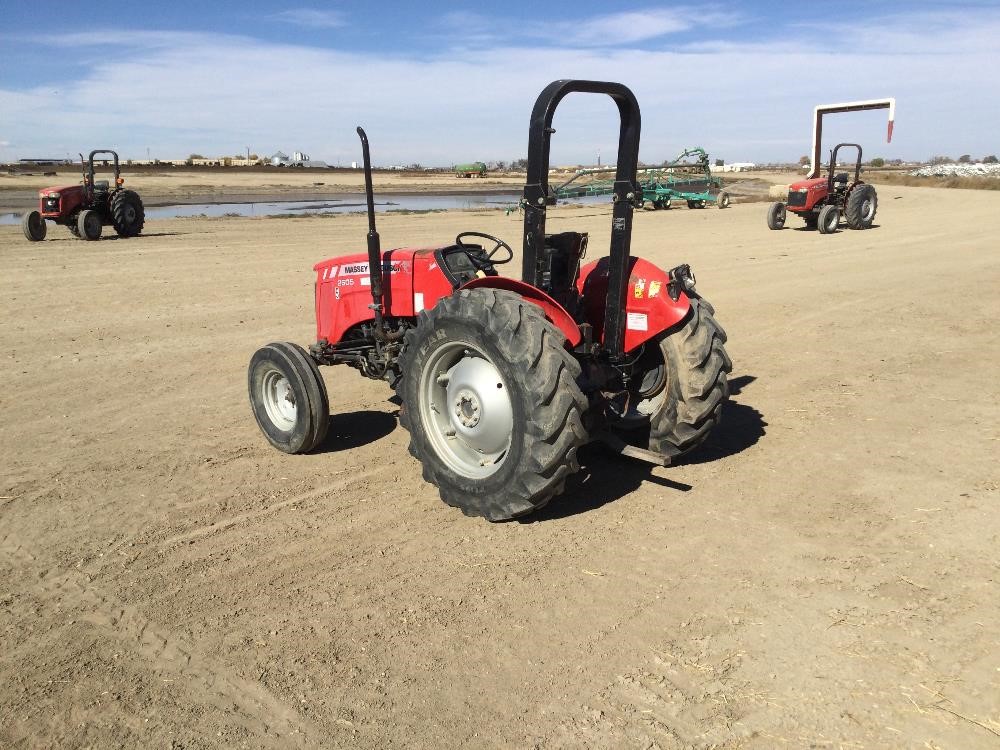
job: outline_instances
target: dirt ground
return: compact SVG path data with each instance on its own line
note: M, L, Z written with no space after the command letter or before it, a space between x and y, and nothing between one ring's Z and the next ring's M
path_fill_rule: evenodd
M364 217L151 220L142 238L85 243L52 226L47 241L29 245L16 226L0 227L0 408L0 745L7 747L162 747L918 748L963 750L1000 747L1000 503L998 461L1000 270L1000 193L884 186L875 229L825 236L793 228L770 233L761 203L716 209L644 212L636 216L632 251L666 267L689 261L728 332L734 394L720 429L681 465L658 470L590 448L566 493L527 521L492 525L447 507L420 477L387 387L346 368L325 368L333 415L329 438L315 455L287 456L272 449L255 426L246 396L246 365L255 348L271 340L313 341L313 262L364 247ZM384 247L448 242L459 230L478 229L518 242L519 218L496 211L378 217ZM608 208L554 208L549 228L590 230L592 255L609 241Z

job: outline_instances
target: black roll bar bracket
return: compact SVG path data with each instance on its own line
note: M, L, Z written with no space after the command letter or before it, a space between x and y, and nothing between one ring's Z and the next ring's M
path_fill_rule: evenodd
M604 351L612 361L620 361L624 354L624 339L626 287L628 278L633 208L641 205L642 191L637 181L637 171L641 121L639 105L632 91L621 83L566 79L552 82L538 96L531 114L529 137L527 177L523 193L524 227L522 280L540 288L545 242L546 207L555 203L554 194L550 194L548 183L550 146L553 116L559 103L568 93L591 93L608 95L614 100L619 109L620 125L617 162L613 197L612 226L605 319Z

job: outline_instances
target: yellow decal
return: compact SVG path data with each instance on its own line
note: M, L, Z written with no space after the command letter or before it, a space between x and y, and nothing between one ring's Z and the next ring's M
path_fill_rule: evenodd
M661 282L654 280L650 282L648 293L649 298L653 298L657 296L661 288Z
M634 297L638 299L643 297L643 294L645 286L645 279L639 279L636 283L634 289Z

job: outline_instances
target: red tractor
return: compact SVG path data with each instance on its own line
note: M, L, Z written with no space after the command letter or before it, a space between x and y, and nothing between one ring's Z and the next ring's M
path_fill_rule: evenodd
M828 115L886 109L888 114L887 143L891 143L894 128L895 110L895 98L878 99L819 105L814 108L811 161L807 178L789 186L787 205L782 202L773 203L769 208L766 222L771 230L781 230L784 226L788 210L800 215L808 228L816 229L825 234L836 232L841 218L845 218L848 226L853 229L866 229L871 227L877 210L877 196L874 187L860 181L861 147L856 144L841 143L837 145L831 154L830 167L826 178L820 176L821 164L820 160L824 118ZM846 146L857 148L858 156L853 181L849 182L849 175L845 173L835 174L838 150Z
M121 177L118 154L110 150L93 150L85 163L81 153L81 164L83 168L83 182L78 185L45 188L39 191L40 204L39 210L26 213L22 220L22 229L26 238L32 241L42 241L46 235L46 219L67 227L74 236L90 240L99 240L104 225L113 226L118 236L124 238L138 236L143 228L145 216L142 201L137 193L123 188L124 179ZM114 186L110 186L107 180L95 180L95 155L108 154L113 158Z
M307 453L324 439L329 419L328 397L318 365L348 364L370 378L389 381L401 401L400 422L410 433L409 452L422 462L424 480L436 485L443 500L468 515L499 521L532 513L562 491L567 477L578 470L578 449L599 439L620 453L664 466L701 443L720 420L732 364L723 347L727 336L715 320L713 307L695 291L695 278L687 264L666 271L630 254L633 209L642 204L642 189L636 180L641 114L633 93L623 84L560 79L544 89L536 101L530 122L521 280L500 276L496 267L513 259L513 248L502 240L479 232L462 232L449 244L381 250L375 221L368 140L361 128L369 222L367 252L323 260L314 267L317 340L307 351L290 342L269 343L252 355L248 375L249 396L256 421L270 443L286 453ZM546 235L546 210L556 199L548 184L551 125L556 106L570 92L607 94L620 111L620 133L609 256L582 265L589 236L572 230Z
M833 148L827 177L819 177L800 181L789 185L787 203L775 202L770 206L767 217L768 227L773 230L783 229L786 219L786 209L801 216L809 229L818 229L820 233L829 234L837 231L841 217L845 218L848 227L855 229L867 229L872 226L877 209L877 196L875 187L860 180L862 149L858 144L842 143ZM857 158L852 181L846 172L836 173L838 152L844 147L857 148Z

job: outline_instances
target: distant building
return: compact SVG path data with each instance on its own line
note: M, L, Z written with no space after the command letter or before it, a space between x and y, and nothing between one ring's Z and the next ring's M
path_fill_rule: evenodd
M710 171L714 173L719 172L738 172L749 171L757 168L757 164L748 162L735 162L719 166L713 165L710 167Z
M18 163L25 166L55 166L73 163L69 160L64 158L23 158L25 159L20 159Z
M278 150L271 158L270 162L272 166L298 167L301 168L324 168L328 167L326 162L318 160L311 160L309 156L301 152L295 151L291 157Z

